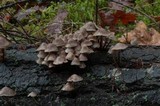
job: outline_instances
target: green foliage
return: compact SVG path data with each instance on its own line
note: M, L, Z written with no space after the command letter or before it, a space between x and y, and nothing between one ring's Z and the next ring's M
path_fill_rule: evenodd
M95 12L95 2L94 0L90 1L86 0L76 0L73 2L68 2L70 3L62 2L52 2L51 5L44 9L40 14L38 13L34 13L30 14L27 18L27 25L24 27L27 27L28 31L30 31L34 29L33 33L30 33L34 36L36 36L38 31L39 33L38 35L44 35L44 32L43 34L42 29L48 24L46 23L52 22L52 21L56 15L59 8L63 8L67 10L68 12L68 16L66 20L67 23L68 21L71 26L71 23L75 25L71 27L79 28L82 24L83 23L87 21L92 21L94 20ZM101 8L102 7L106 5L106 0L99 0L99 4ZM36 23L36 26L33 24ZM28 22L29 20L29 24Z
M151 2L147 1L149 2L144 2L144 0L137 0L135 1L136 5L135 8L152 17L159 16L160 16L160 1L158 0ZM142 20L143 21L148 25L152 24L152 21L147 17L143 15L138 15L138 20Z

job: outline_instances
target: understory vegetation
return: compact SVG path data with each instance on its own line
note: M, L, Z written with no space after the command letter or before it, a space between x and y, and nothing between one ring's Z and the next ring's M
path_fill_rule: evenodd
M133 2L127 1L123 2L119 2L119 0L108 1L106 0L98 0L98 8L100 10L96 13L96 0L89 1L87 0L77 0L73 1L65 0L36 0L32 1L16 2L16 0L2 0L0 4L0 34L10 40L17 43L34 43L39 42L46 41L47 35L47 29L48 25L52 24L60 8L68 12L63 23L63 28L62 33L64 34L72 32L72 33L82 26L85 22L92 21L96 22L96 16L99 17L97 24L102 26L109 30L116 32L116 36L118 37L122 36L123 33L132 29L135 27L135 22L142 21L147 25L155 28L159 30L160 10L160 1L154 1L146 0L146 2L143 0L136 0ZM103 14L100 13L101 10L103 10ZM107 15L104 18L103 15ZM119 8L122 6L124 8ZM114 20L112 19L114 15Z

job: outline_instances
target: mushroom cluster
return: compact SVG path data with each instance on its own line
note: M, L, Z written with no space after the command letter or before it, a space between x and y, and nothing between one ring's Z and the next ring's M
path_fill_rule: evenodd
M86 67L85 62L86 61L88 60L86 56L88 54L92 53L98 48L105 49L110 43L112 39L116 39L114 37L114 33L112 32L107 32L105 29L97 27L93 22L88 22L77 31L72 34L66 34L65 36L61 35L55 37L51 43L43 43L38 47L37 51L39 52L38 55L38 60L36 61L38 64L42 64L46 65L50 68L54 67L54 66L70 62L71 65L76 65L80 67L80 68L84 68Z

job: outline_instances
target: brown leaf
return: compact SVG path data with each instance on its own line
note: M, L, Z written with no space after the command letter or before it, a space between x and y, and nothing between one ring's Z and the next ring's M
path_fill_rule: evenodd
M160 44L160 40L159 42L160 37L160 33L153 28L148 29L144 22L140 21L141 22L138 22L135 28L129 32L124 34L126 35L125 37L123 36L117 40L120 42L123 43L129 43L133 45L154 45L159 46Z
M120 22L125 25L129 24L130 23L135 21L136 19L136 15L132 13L125 13L124 11L118 10L117 9L116 13L112 14L114 17L114 22L113 22L115 25L119 23Z

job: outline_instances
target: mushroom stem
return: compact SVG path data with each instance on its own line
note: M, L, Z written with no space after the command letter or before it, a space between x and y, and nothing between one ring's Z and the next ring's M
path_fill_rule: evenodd
M107 41L108 40L107 38L103 47L103 49L106 49L109 45L111 42L111 40Z

